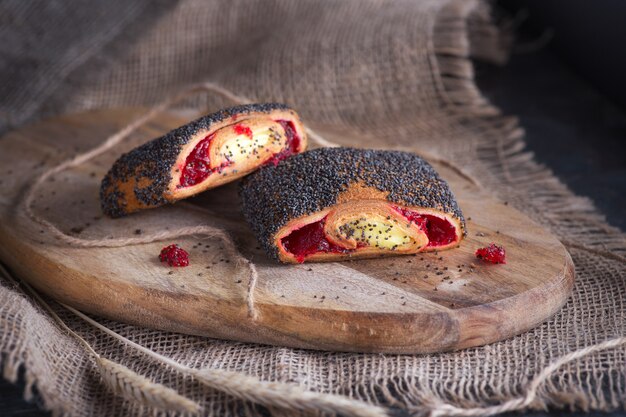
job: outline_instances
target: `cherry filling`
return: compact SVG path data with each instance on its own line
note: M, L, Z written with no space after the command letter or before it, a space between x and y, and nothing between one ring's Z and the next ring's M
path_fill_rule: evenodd
M241 125L242 124L238 124L234 126L234 130L236 134L241 135L245 135L252 139L253 135L251 128Z
M303 263L307 256L318 253L349 253L354 251L354 249L348 249L337 245L327 240L324 228L326 217L316 222L308 224L298 229L294 230L288 235L280 240L286 251L294 255L299 263ZM416 223L427 235L429 239L428 247L435 247L447 245L455 241L457 237L455 227L448 220L427 214L421 214L411 210L395 206L391 207L397 211L410 221ZM359 242L357 249L368 245Z
M419 213L408 209L395 206L391 206L409 220L415 223L427 234L429 241L427 247L434 247L447 245L455 241L457 237L456 232L456 227L447 220L432 215Z
M227 162L215 168L210 168L210 146L215 134L213 133L201 140L187 157L182 172L180 179L180 187L186 187L195 185L201 182L214 172L218 171L231 164Z
M284 129L287 140L287 145L284 150L280 152L273 155L266 163L267 164L272 163L276 166L279 162L297 153L300 147L300 139L298 134L292 121L282 120L276 120Z
M213 173L222 171L222 169L235 163L230 161L224 161L219 167L210 168L210 150L211 142L216 133L212 133L199 142L187 157L181 174L179 187L186 187L193 186L201 182ZM287 142L285 149L273 155L266 163L272 163L276 165L281 161L298 152L300 147L300 139L293 122L286 120L276 120L284 129ZM234 125L234 130L237 135L245 135L252 139L253 133L249 127L240 124Z
M329 242L326 238L324 228L326 217L324 219L311 223L293 231L287 236L281 239L281 243L286 250L295 256L299 263L304 262L306 256L321 252L328 253L347 253L349 250Z

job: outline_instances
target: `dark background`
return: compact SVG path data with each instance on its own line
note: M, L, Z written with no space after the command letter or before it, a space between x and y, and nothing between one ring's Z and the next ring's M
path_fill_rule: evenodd
M506 114L519 116L521 125L525 128L528 149L534 152L536 160L546 165L577 194L590 197L612 225L626 231L626 80L626 0L592 0L503 0L496 3L512 20L517 34L510 63L501 68L479 63L476 66L478 84L486 96ZM50 416L47 412L40 411L34 403L22 400L23 380L16 386L0 379L0 416L15 417ZM596 414L561 412L550 413L559 416L588 416ZM541 417L548 413L527 413L526 416ZM609 413L613 417L625 417L625 412Z
M514 16L529 16L523 20L522 34L538 36L545 32L552 34L547 48L576 74L588 82L606 97L626 109L626 84L623 79L626 74L626 49L623 44L626 40L626 3L622 0L601 0L597 1L581 0L567 0L566 2L554 0L505 0L496 2L504 10Z
M477 63L477 82L484 94L506 114L519 116L521 125L525 130L528 149L534 152L536 160L546 165L577 194L590 197L611 224L626 231L626 2L618 0L589 1L585 0L558 1L554 0L504 0L497 3L517 26L516 37L510 62L500 69Z
M577 194L590 197L606 216L609 223L626 231L626 2L619 0L569 0L565 2L553 0L504 0L497 3L519 24L510 64L501 69L478 67L478 83L488 97L506 113L518 115L527 133L526 140L538 161L544 163Z

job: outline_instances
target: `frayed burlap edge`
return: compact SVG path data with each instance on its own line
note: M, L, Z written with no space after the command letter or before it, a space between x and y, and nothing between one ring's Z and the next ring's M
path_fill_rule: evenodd
M621 263L626 252L626 237L618 230L608 226L590 201L572 194L549 170L533 161L531 153L524 151L523 134L514 118L503 117L482 95L473 81L473 72L469 56L473 55L502 62L501 51L490 55L491 47L480 47L469 44L468 38L477 39L473 34L481 34L482 42L498 45L497 32L487 17L488 8L482 3L458 1L449 4L440 11L434 32L446 31L448 36L434 36L433 45L435 72L441 76L438 80L442 99L450 111L455 113L477 137L476 150L480 162L464 159L462 155L454 155L454 159L479 178L483 185L493 190L499 197L509 201L555 232L571 250L584 252ZM609 411L617 408L619 404L607 402L605 395L569 381L569 385L560 385L557 390L541 390L529 408L542 408L552 406ZM4 377L15 383L20 367L28 362L27 347L15 345L4 358ZM611 393L612 397L626 397L626 389L611 378L620 378L608 373L590 377L599 385L622 391ZM38 385L38 377L26 365L26 379L25 398L32 398L33 387ZM434 401L429 409L427 404L417 405L409 411L419 414L435 411L444 401L439 398L428 398ZM64 412L56 398L48 398L42 389L43 406L58 415ZM469 406L476 406L460 392L455 396L446 396L445 403ZM567 220L572 217L581 220L574 226ZM465 415L461 412L450 411L446 414ZM392 395L392 404L398 400Z
M490 10L486 3L479 3L473 7L466 2L456 1L442 9L434 32L463 30L472 41L479 40L480 45L468 44L466 36L458 32L453 36L435 36L434 50L441 77L440 92L452 111L458 113L460 123L475 133L477 162L457 154L452 159L466 169L497 197L508 202L554 232L571 253L583 252L587 256L595 256L599 262L614 262L626 265L626 235L618 229L609 225L590 199L576 195L547 168L534 160L533 153L525 149L524 132L515 117L504 116L488 102L476 86L469 57L473 56L499 64L505 63L511 35L498 30L489 18ZM553 407L587 411L594 410L609 412L626 407L626 387L622 382L626 376L607 371L589 373L584 385L574 379L551 384L549 388L540 388L532 402L516 409L546 409ZM436 415L472 415L469 409L475 407L485 407L473 415L488 415L493 411L504 412L511 409L498 409L498 404L477 404L467 399L463 391L451 396L449 391L444 402L467 407L466 412L456 407L437 409L443 403L436 399L432 409ZM500 405L512 399L499 397ZM623 343L614 348L626 352ZM623 340L624 334L616 337ZM436 40L452 41L442 43Z

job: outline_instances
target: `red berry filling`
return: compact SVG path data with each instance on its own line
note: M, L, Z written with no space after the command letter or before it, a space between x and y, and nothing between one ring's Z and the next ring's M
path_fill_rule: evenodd
M319 253L349 253L355 250L342 247L331 242L327 238L324 229L326 218L306 225L293 231L281 240L282 245L285 250L295 256L298 262L302 263L307 256ZM427 235L429 239L428 247L434 247L447 245L457 240L456 228L447 220L436 216L425 214L420 214L414 211L395 206L391 206L409 220L417 224ZM357 249L368 245L361 242L357 243Z
M193 186L201 182L214 172L218 172L231 163L226 162L215 168L210 168L210 146L215 134L211 134L199 142L186 159L180 179L180 186L183 187Z
M169 266L176 267L184 267L189 265L189 259L188 254L185 250L181 248L176 244L172 244L162 249L159 258L161 262L166 262Z
M235 163L227 160L217 167L211 168L210 163L210 149L215 133L212 133L200 141L186 158L181 174L179 187L186 187L193 186L203 181L213 173L222 171L222 169ZM276 165L281 161L298 152L300 148L300 139L298 135L293 122L285 120L276 120L284 129L287 140L287 146L280 152L273 155L266 163L272 163ZM237 123L233 128L236 134L247 136L252 139L253 135L251 128Z
M447 245L453 242L457 239L456 227L447 220L433 215L423 214L404 208L396 206L391 206L397 211L410 221L415 223L427 234L429 241L427 247L435 247Z
M347 253L349 250L336 245L328 241L324 232L325 218L324 219L311 223L293 231L287 236L281 239L281 243L286 250L294 255L299 263L304 262L306 256L321 252L326 253Z
M496 264L506 264L506 256L505 249L501 246L496 245L495 243L491 243L486 247L477 249L475 253L476 257L484 261Z
M253 135L251 128L244 126L240 124L238 124L234 126L234 130L237 135L245 135L252 139Z
M281 161L295 154L297 154L300 148L300 139L298 134L292 121L282 120L276 120L283 128L285 132L287 139L287 145L285 149L278 153L272 156L266 163L267 164L272 163L276 165Z

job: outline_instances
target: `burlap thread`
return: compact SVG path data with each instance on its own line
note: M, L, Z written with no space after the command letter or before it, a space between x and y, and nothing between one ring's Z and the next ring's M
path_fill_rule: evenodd
M213 80L231 91L241 92L257 101L281 100L297 108L308 124L322 131L355 130L362 135L362 145L423 151L454 163L498 196L528 214L566 242L576 265L577 280L573 296L556 316L534 330L502 342L453 353L433 355L378 355L318 352L216 340L144 329L106 320L100 323L138 344L185 365L240 372L263 381L291 382L309 391L341 395L413 414L480 413L522 398L521 408L566 407L585 410L614 410L626 404L626 348L617 342L626 334L626 237L606 224L589 201L575 196L523 149L522 133L514 119L503 116L483 98L474 83L470 56L500 62L506 54L485 3L477 1L357 1L331 2L249 1L185 1L149 8L143 1L128 5L108 3L104 20L92 25L80 41L69 39L72 53L52 54L67 46L56 41L29 74L38 81L20 89L18 73L3 88L4 129L48 114L122 105L153 105L189 83ZM88 352L24 294L5 280L0 288L0 344L5 377L13 381L23 365L28 383L26 397L35 385L46 408L71 415L149 415L154 410L102 391ZM268 408L204 386L138 355L120 341L100 332L57 305L57 314L99 354L177 392L203 406L205 415L285 415L285 410ZM37 22L37 11L16 1L3 4L18 19ZM531 382L559 358L571 359L536 386L533 398L525 400ZM54 17L68 26L77 16L90 23L90 17L60 7ZM220 106L221 102L205 98L187 101L187 107ZM18 57L28 58L35 42L14 45ZM68 36L61 31L50 31L53 40Z

